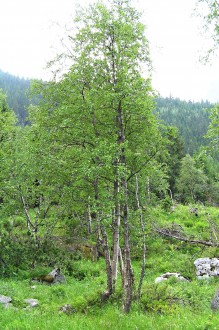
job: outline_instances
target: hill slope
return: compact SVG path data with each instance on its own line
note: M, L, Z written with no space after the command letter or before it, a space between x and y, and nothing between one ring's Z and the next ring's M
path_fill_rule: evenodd
M159 118L163 120L166 125L176 126L179 130L180 136L181 136L185 146L185 152L191 155L199 149L201 145L207 145L207 140L203 137L207 132L208 127L209 123L209 111L213 106L210 102L206 101L200 102L183 101L177 98L157 98L157 111Z
M7 101L10 108L13 109L18 118L20 124L23 125L26 123L27 109L30 103L28 96L28 93L30 85L30 80L24 79L25 78L20 78L4 72L0 70L0 87L7 96Z

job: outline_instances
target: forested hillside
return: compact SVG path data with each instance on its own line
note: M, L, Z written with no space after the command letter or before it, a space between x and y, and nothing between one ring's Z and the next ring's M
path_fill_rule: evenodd
M213 106L210 102L206 101L198 102L187 101L183 101L177 98L168 97L170 98L157 98L157 110L159 117L163 120L166 125L170 125L175 126L179 129L179 133L184 143L184 151L191 155L198 151L201 146L207 146L208 140L204 137L206 134L208 129L209 123L209 109L213 108Z
M13 109L18 119L19 123L23 126L26 122L27 110L30 103L29 99L28 92L30 85L30 81L26 79L17 77L8 73L4 72L0 69L0 87L6 95L7 97L7 102L10 108Z

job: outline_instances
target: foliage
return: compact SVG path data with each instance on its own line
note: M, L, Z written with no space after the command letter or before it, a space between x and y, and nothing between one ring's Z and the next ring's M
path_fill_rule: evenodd
M219 120L219 106L217 105L211 109L210 116L210 122L206 136L210 139L210 149L213 154L218 152L219 143L218 138Z
M205 61L209 60L209 58L213 55L217 54L218 47L219 43L219 4L217 0L199 0L198 2L199 4L198 9L198 15L202 17L203 21L203 25L205 32L209 39L209 35L212 42L212 45L208 51L206 56L204 58Z
M197 168L195 162L195 160L189 155L187 155L182 159L180 173L176 183L177 189L180 199L180 201L189 203L190 202L195 202L200 201L204 202L206 200L206 196L208 188L207 185L208 180L206 175L204 174L202 170Z
M162 207L165 211L169 211L170 210L172 205L173 205L173 203L170 197L168 195L166 198L162 199L161 203Z
M0 69L0 87L6 95L7 97L7 102L9 106L15 113L18 119L18 121L22 126L26 124L27 120L27 109L30 103L29 96L28 98L28 93L30 86L30 80L22 78L16 77L8 73L4 72Z
M209 116L208 109L212 108L213 105L207 101L198 102L186 101L181 100L177 98L168 97L170 98L159 98L156 100L157 106L156 110L160 119L162 119L166 125L170 125L178 128L180 137L183 142L184 148L184 153L188 153L192 156L196 152L198 151L200 147L208 144L208 140L203 137L207 133L209 122Z
M176 186L176 180L179 175L180 167L182 158L185 156L184 151L183 142L176 127L168 126L164 126L163 128L162 126L162 131L163 141L164 147L161 153L159 154L158 159L161 164L163 164L163 169L165 165L165 168L167 177L168 185L167 189L169 190L170 196L174 194L176 189L175 184Z
M214 146L215 148L212 148L211 143L210 143L209 147L202 150L195 156L195 160L197 167L201 169L207 177L208 179L208 187L207 198L207 202L212 205L218 205L219 202L218 197L218 174L219 170L217 150L216 151L216 145Z

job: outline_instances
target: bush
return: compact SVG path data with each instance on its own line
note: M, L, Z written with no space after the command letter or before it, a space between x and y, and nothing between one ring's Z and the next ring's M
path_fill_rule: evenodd
M161 205L162 209L166 211L170 211L172 205L172 201L170 197L168 196L167 196L162 200Z
M140 299L141 306L144 311L154 312L158 313L165 314L173 313L176 309L177 304L180 302L180 298L177 297L174 293L170 285L165 281L165 283L153 284L148 286L146 290L142 292L141 301Z

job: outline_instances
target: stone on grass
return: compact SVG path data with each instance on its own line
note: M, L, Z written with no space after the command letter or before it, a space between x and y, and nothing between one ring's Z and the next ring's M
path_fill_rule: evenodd
M53 277L54 277L54 279L53 284L65 284L66 282L65 276L62 274L59 268L57 268L55 269L48 274L49 275Z
M215 295L211 302L211 308L213 311L217 311L219 308L219 289L215 294Z
M60 268L57 268L53 270L48 274L46 275L41 275L35 278L32 278L31 282L43 283L51 285L52 284L65 284L66 282L65 276L61 273ZM33 285L32 288L35 288Z
M4 304L5 308L8 308L10 303L12 302L12 301L11 297L3 296L5 295L0 295L0 303L3 304Z
M28 307L33 307L31 308L36 307L39 305L39 301L37 299L29 298L24 300L26 301L25 302L30 306Z
M59 312L64 313L68 315L72 314L76 311L75 310L70 304L65 304L65 305L60 307L59 310Z
M219 259L215 258L210 258L207 257L203 258L199 258L194 261L194 263L196 270L196 274L198 279L207 279L210 277L212 277L219 276Z
M178 273L167 272L167 273L161 275L155 279L155 283L159 283L168 279L172 277L174 277L179 281L188 281L187 279L180 275L182 274Z

